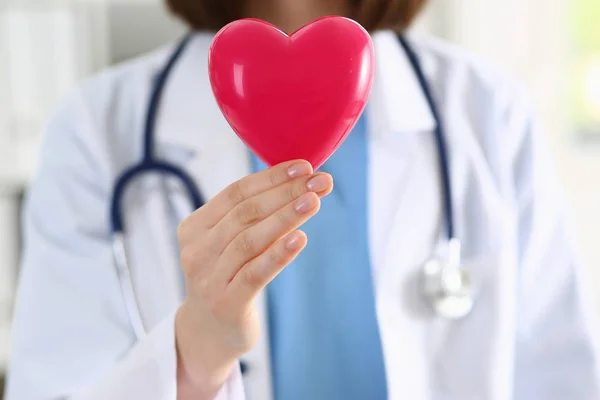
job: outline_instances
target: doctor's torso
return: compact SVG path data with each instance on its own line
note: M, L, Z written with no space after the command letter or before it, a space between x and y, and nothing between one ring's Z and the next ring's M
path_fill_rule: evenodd
M533 251L521 225L538 223L520 220L520 190L529 185L531 157L525 154L528 148L529 111L517 87L456 49L433 40L411 37L433 91L446 130L456 234L462 240L464 266L471 271L477 292L475 306L467 319L451 322L435 316L422 296L419 276L423 262L444 250L444 221L439 161L433 135L434 119L407 58L392 32L380 32L373 36L376 52L375 82L366 113L367 154L366 225L376 311L390 399L513 399L513 390L525 384L516 377L519 324L527 324L539 309L524 308L517 303L530 281L520 282L524 258L545 258L543 245ZM164 91L157 116L155 142L158 156L182 167L191 176L207 199L253 170L248 150L232 131L214 101L207 74L207 58L211 35L197 34L174 68ZM73 151L88 153L98 178L97 186L107 199L116 178L142 156L144 120L154 77L169 55L170 48L111 69L84 83L68 101L69 113L75 113L81 130L74 133L82 145ZM176 181L153 174L137 178L127 191L122 207L133 284L146 328L151 329L175 309L184 295L179 263L176 227L192 210L185 189ZM244 361L249 367L245 385L251 399L266 399L270 394L269 336L264 334L261 341ZM108 201L93 230L108 235ZM258 298L259 309L265 311L266 298ZM262 315L263 333L267 332L267 315ZM558 249L554 258L563 256Z
M432 44L419 44L423 65L436 92L447 129L457 230L464 242L464 259L478 281L479 295L472 316L464 322L450 323L436 318L422 297L418 277L422 263L437 252L443 252L443 224L438 157L434 143L434 122L414 74L394 36L386 33L374 38L377 52L376 81L366 113L368 128L368 230L377 313L391 397L405 393L427 393L432 390L469 395L497 389L476 387L490 385L509 372L509 352L500 351L504 343L492 340L496 336L509 341L511 321L502 321L503 315L510 315L510 303L516 254L510 254L515 239L512 235L510 201L500 195L501 172L493 170L487 158L484 140L502 139L498 127L481 124L479 113L453 97L454 85L465 79L470 79L461 90L484 90L492 82L476 82L477 76L469 76L470 61L452 57L450 51ZM229 127L214 102L206 73L206 58L210 37L200 36L193 42L174 69L165 89L157 119L156 146L159 155L181 166L194 177L205 197L210 198L227 185L251 172L251 161L246 149ZM169 308L156 293L172 293L178 282L176 224L191 211L184 190L175 183L154 176L140 179L129 189L124 208L125 224L129 239L133 277L142 306L142 314L150 325L157 323ZM113 124L107 129L114 137L109 143L123 159L114 169L115 174L140 157L142 140L141 129L152 76L161 66L162 57L136 61L107 74L105 83L113 87L111 102L120 106L100 118ZM250 375L269 368L264 345L263 354L255 350L245 361ZM453 63L455 78L445 82L442 61ZM490 98L481 97L481 107L496 94L489 93ZM500 335L491 329L505 329L508 333ZM171 246L163 246L165 240L172 240ZM154 273L158 279L148 279Z

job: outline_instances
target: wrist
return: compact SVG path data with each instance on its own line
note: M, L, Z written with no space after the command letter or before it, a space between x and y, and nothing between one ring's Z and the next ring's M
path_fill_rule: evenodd
M208 333L203 331L202 324L195 321L193 310L188 310L184 303L177 312L175 324L176 347L177 353L177 375L179 399L185 399L189 397L196 399L213 399L228 379L237 363L236 357L229 354L218 346L218 338L214 338Z

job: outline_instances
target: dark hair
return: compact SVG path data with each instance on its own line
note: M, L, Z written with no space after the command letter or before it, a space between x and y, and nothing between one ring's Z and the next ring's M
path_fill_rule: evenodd
M370 32L383 29L390 29L400 32L408 27L422 9L427 0L348 0L353 14L349 16ZM206 30L217 31L232 21L245 17L244 12L244 0L166 0L168 6L171 11L182 19L192 28L196 30Z

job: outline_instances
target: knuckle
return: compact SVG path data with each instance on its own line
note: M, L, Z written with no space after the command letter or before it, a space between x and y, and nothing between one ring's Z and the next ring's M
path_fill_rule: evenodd
M243 185L241 181L239 180L230 185L227 191L227 195L229 200L233 203L237 204L242 202L245 198Z
M275 187L279 185L281 181L279 174L277 172L273 171L274 172L269 173L269 182L271 187Z
M247 268L246 268L243 275L244 279L244 283L250 287L254 287L259 286L263 283L263 278L256 268L249 267Z
M303 180L299 182L295 182L289 189L289 194L291 200L295 199L299 197L306 192L306 185L304 180Z
M284 255L279 251L272 250L267 254L268 262L269 266L273 266L282 264L284 261Z
M256 201L252 201L248 200L241 204L237 208L237 217L240 222L245 225L253 224L259 220L261 216L261 209L259 203Z
M204 251L212 256L220 254L220 250L223 246L228 241L230 236L231 228L228 224L221 223L216 227L207 232L204 242Z
M185 247L181 250L180 255L180 260L182 265L185 266L192 264L194 261L195 256L194 252L189 248L191 247Z
M192 272L194 268L193 268L196 263L196 251L189 247L186 247L181 250L180 255L180 263L183 270L188 275Z
M235 247L236 251L244 255L254 255L256 248L256 244L254 239L249 236L250 235L244 234L246 235L240 235L237 240Z
M200 272L201 274L205 268L206 263L208 255L207 254L206 246L200 246L197 245L193 246L189 246L183 247L180 253L180 264L185 274L189 277L197 276Z
M179 242L183 242L187 237L190 229L190 223L189 218L187 218L182 221L179 224L177 228L177 234L178 240Z
M294 218L294 214L287 209L280 209L275 215L277 221L280 226L287 226L291 224Z

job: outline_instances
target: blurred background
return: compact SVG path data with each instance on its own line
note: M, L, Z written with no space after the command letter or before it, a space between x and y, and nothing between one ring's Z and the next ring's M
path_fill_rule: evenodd
M596 306L600 304L600 251L598 228L600 224L600 0L455 0L451 1L431 0L431 4L415 28L458 44L486 59L527 85L538 109L538 115L552 144L569 200L586 275ZM70 87L89 74L178 38L185 29L166 14L160 0L0 0L0 376L9 357L10 323L18 272L20 239L19 216L22 196L35 167L41 129L57 102Z

